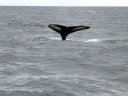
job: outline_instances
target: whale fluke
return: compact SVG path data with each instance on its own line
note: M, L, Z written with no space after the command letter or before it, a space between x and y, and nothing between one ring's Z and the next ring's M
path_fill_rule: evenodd
M66 37L70 34L77 31L91 28L88 26L82 26L84 25L76 26L66 26L55 24L49 24L48 27L59 33L60 33L60 34L62 38L62 40L66 40Z

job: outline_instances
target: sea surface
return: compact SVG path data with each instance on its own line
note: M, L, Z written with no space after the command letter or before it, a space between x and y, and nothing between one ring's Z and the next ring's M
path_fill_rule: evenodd
M128 96L128 7L6 7L2 6L4 7L0 7L0 96ZM67 41L61 41L61 38L59 34L49 28L48 29L48 24L59 24L67 26L72 26L81 25L90 26L91 28L87 30L82 30L71 34L67 37Z

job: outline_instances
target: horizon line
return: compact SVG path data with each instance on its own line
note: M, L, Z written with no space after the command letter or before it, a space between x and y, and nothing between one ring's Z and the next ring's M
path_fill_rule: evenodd
M73 5L75 6L71 5L73 6L67 5L0 5L0 7L4 6L2 7L6 6L5 7L7 6L10 7L8 6L13 7L13 6L16 7L14 6L19 7L23 7L21 6L26 7L128 7L128 6L123 6L109 5L102 5L104 6L100 5L102 6L96 5L97 6L85 5L87 6L80 5L82 6L78 5Z

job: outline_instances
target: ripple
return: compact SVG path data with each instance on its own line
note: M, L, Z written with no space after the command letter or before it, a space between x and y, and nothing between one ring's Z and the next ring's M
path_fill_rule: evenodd
M55 91L45 91L47 92L43 91L45 92L35 91L31 91L27 90L29 91L22 90L8 91L0 90L0 95L5 96L9 96L7 95L11 96L9 95L14 96L77 96L72 93L67 91L53 90Z

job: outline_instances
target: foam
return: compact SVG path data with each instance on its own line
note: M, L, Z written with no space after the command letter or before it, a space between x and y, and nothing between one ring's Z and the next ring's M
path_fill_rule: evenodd
M104 40L101 39L93 39L83 40L79 40L67 39L67 41L74 41L87 42L100 42ZM49 38L52 40L61 40L61 38Z
M73 39L67 39L67 41L75 41L84 42L91 43L92 42L93 43L106 42L118 41L119 43L119 41L122 42L128 42L128 38L116 38L118 39L110 38L106 38L104 39L89 39L85 40L79 39L80 40L76 39L77 40ZM52 40L61 40L61 38L49 38Z

